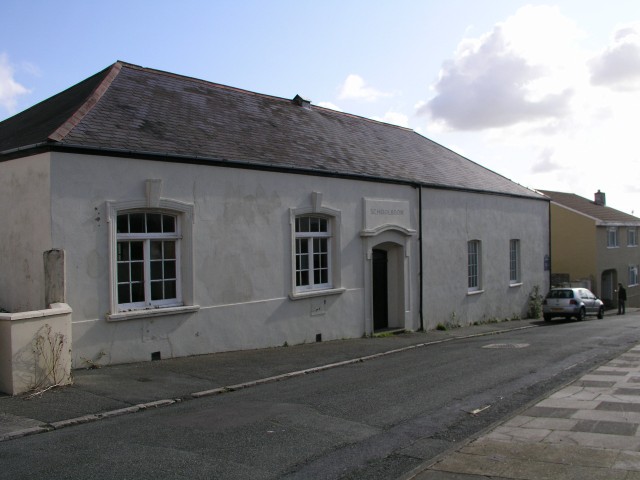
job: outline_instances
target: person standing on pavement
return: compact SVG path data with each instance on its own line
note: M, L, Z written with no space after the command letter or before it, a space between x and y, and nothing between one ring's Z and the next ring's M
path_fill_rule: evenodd
M618 315L625 314L625 303L627 298L626 295L626 291L622 284L620 283L619 282L617 291L618 297Z

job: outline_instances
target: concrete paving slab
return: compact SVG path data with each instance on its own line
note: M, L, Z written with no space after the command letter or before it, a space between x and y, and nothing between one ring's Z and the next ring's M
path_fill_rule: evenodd
M554 430L558 430L573 431L580 420L574 419L548 418L538 417L520 426L523 428L530 429Z
M554 431L542 440L546 443L553 444L576 445L587 447L619 450L636 451L640 451L640 438L638 437L613 435L596 433L576 432Z
M578 410L583 409L595 409L599 404L601 400L577 400L573 398L548 398L538 403L537 406L542 407L562 408L566 408Z
M587 420L579 420L571 430L577 432L585 432L603 434L622 436L635 436L638 429L638 424L609 421Z
M571 417L575 419L601 421L628 422L638 424L640 424L640 413L636 412L614 411L610 411L598 409L593 410L579 410Z
M535 406L526 410L523 414L524 415L532 417L559 418L572 418L575 413L580 410L572 408L560 408L539 406Z
M530 429L519 427L512 427L500 426L486 436L491 439L508 442L514 442L535 443L543 441L548 435L552 433L552 430L538 429Z
M454 473L471 474L495 477L502 477L502 472L506 470L508 466L507 459L498 455L492 456L482 456L466 454L459 452L455 452L431 467L432 470L444 471Z
M619 454L612 468L627 470L631 470L635 471L640 472L640 452L623 451L619 453Z
M607 411L627 412L640 413L640 404L636 403L627 403L619 401L602 401L595 410L600 411L600 410Z
M583 480L587 479L592 480L625 480L626 472L621 470L617 471L609 468L587 467L572 465L559 464L547 462L535 461L534 460L526 462L516 460L509 463L506 469L502 471L502 475L507 478L523 480Z

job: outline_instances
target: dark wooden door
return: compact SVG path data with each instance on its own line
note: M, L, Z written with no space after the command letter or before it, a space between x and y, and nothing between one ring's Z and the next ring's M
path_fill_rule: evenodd
M388 328L388 298L387 263L388 259L386 250L374 249L372 252L373 276L373 316L374 330L378 330Z

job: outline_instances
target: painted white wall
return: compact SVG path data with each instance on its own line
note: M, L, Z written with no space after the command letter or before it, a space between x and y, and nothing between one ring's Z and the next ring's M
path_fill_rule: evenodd
M50 174L49 153L0 162L0 248L0 307L11 312L19 312L44 309L44 272L43 253L51 248L50 196L49 179Z
M404 298L404 328L419 329L419 266L418 231L418 190L408 186L177 163L53 153L51 175L51 214L52 244L41 249L64 248L67 260L67 301L73 309L74 367L86 366L88 361L103 364L150 360L155 351L163 358L315 341L317 333L325 340L360 337L371 332L370 249L382 243L395 244L393 262L403 262L404 292L390 291L394 298ZM543 271L544 256L548 254L548 203L486 194L423 189L424 318L427 329L452 320L462 324L526 314L528 296L535 284L544 292L548 287L548 272ZM147 179L162 180L161 197L193 205L193 295L198 311L117 321L106 321L110 308L108 203L145 199ZM341 211L341 294L291 300L291 239L290 210L311 207L313 191L322 193L323 206ZM483 294L467 295L467 240L481 239L483 248ZM376 205L406 205L410 212L395 229L373 223L365 213L365 204ZM509 239L521 239L522 286L509 286Z
M363 197L410 202L412 227L417 229L417 194L414 188L396 185L196 165L54 153L52 174L52 226L54 247L66 249L68 302L73 309L74 367L82 367L88 361L115 363L150 360L152 352L160 352L163 358L221 351L275 346L315 341L317 333L325 340L359 337L366 333L364 278L366 255L363 238ZM199 311L168 316L108 322L105 317L109 310L109 226L106 220L106 202L118 202L145 198L146 179L162 179L162 198L193 204L194 303L200 306ZM341 285L346 291L335 295L292 300L288 297L291 292L291 242L290 209L310 207L312 191L323 193L323 205L341 211ZM413 327L419 325L417 286L407 307ZM410 275L417 283L417 256Z
M38 390L54 385L66 385L72 383L71 370L72 329L71 324L72 311L67 304L53 303L49 309L8 314L0 314L0 392L16 395L33 389Z
M549 255L548 203L510 197L453 191L424 189L423 193L424 313L424 322L427 329L435 328L438 324L455 323L462 325L492 320L526 316L528 297L535 285L540 286L540 291L543 295L549 287L548 272L544 270L545 255ZM469 295L467 285L467 242L476 239L482 241L482 283L483 293ZM509 286L509 243L511 239L520 239L522 282L521 286Z

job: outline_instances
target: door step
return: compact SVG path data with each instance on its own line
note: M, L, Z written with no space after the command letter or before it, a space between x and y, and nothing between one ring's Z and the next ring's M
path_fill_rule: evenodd
M404 331L407 331L403 328L388 328L384 329L375 330L372 336L375 337L383 337L401 334L406 332Z

